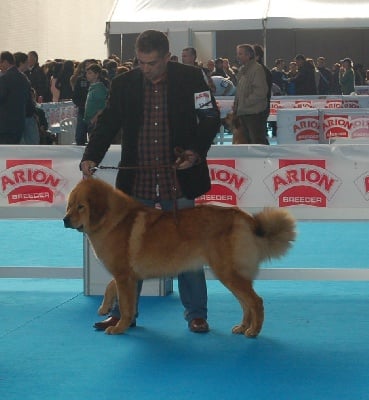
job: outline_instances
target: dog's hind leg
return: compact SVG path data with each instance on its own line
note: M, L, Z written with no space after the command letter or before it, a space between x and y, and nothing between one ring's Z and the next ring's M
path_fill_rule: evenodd
M131 275L127 277L115 277L116 284L118 297L119 307L121 317L117 324L117 325L109 327L105 330L105 333L110 334L116 334L123 333L130 325L134 317L136 308L137 286L137 280L132 278Z
M232 333L237 334L243 334L249 337L256 337L261 331L264 319L264 310L262 298L257 295L252 286L252 281L244 277L235 271L230 272L228 271L225 277L217 276L221 281L236 297L239 301L243 311L243 317L241 323L233 327Z
M98 314L100 315L104 315L108 314L111 310L117 297L117 291L116 286L115 279L112 279L108 284L106 288L104 296L103 301L98 310Z

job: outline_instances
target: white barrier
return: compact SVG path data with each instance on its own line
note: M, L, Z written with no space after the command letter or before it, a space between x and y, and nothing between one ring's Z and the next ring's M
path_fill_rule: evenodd
M278 144L302 144L321 143L326 144L334 141L346 139L369 142L369 108L342 108L330 109L326 108L324 109L280 109L277 114L278 126L277 140Z
M72 101L64 101L60 102L41 103L40 106L45 112L46 117L49 125L49 127L60 124L61 121L68 118L72 118L77 116L77 108Z
M227 206L236 205L250 212L255 212L265 207L286 207L300 220L369 220L369 169L368 162L369 144L335 145L321 145L306 144L305 146L287 145L268 146L258 145L213 146L209 153L209 166L212 179L212 191L197 199L198 203L212 203ZM62 224L68 194L81 178L78 167L83 150L81 146L0 146L0 218L59 219ZM318 268L311 271L294 268L290 270L270 270L266 268L259 274L262 279L308 279L351 279L369 280L369 270L354 271L350 270L328 271ZM91 249L85 245L85 258L84 278L86 294L101 294L109 277L97 261L92 256ZM102 164L106 166L117 166L120 159L120 146L112 145ZM114 184L116 170L98 170L97 176ZM167 282L154 285L154 289L157 293L167 288ZM27 268L27 272L23 271L27 277L32 277L32 268ZM44 268L45 277L50 268Z
M320 130L319 113L318 109L311 108L313 109L279 109L277 114L278 124L278 129L277 138L278 144L318 144L320 140Z
M286 109L325 109L348 108L352 109L359 108L369 108L369 94L364 95L352 95L348 96L334 95L330 95L322 96L318 95L314 96L272 96L270 103L270 114L268 120L271 121L277 121L278 117L277 116L279 110ZM224 118L232 109L234 98L233 96L225 96L221 97L215 97L221 113L221 118Z

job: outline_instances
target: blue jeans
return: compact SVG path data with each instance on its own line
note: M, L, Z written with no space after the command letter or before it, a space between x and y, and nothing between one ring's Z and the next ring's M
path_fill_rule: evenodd
M185 310L184 314L187 321L189 322L196 318L202 318L207 319L207 290L205 274L202 268L201 270L184 272L178 275L178 286L180 298ZM194 207L194 200L190 200L185 198L177 199L177 209L192 208ZM173 200L162 200L159 203L163 210L172 212L174 204ZM142 281L139 280L137 290L137 298L136 317L138 317L138 302L142 286ZM118 303L116 303L112 310L111 315L120 318L119 307ZM152 200L136 199L150 207L155 207L156 202Z

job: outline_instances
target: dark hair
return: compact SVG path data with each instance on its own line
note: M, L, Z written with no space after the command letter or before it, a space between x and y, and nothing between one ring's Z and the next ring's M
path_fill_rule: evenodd
M37 63L38 61L38 53L35 51L29 51L29 55L30 53L36 60Z
M181 51L188 51L193 57L194 55L195 60L197 57L197 52L195 48L193 47L188 47L186 48L185 48Z
M15 65L15 60L14 56L11 52L7 51L4 51L0 53L0 60L3 61L7 61L9 64L14 65Z
M22 52L17 52L15 53L14 54L15 64L18 68L19 67L21 63L26 63L28 59L28 55Z
M150 53L156 50L160 56L163 57L169 53L169 41L166 35L160 31L152 30L146 30L140 34L137 38L135 45L135 50L144 53Z
M299 54L295 56L295 60L299 60L304 61L306 60L305 56L303 54Z
M99 80L107 87L109 87L110 83L107 77L108 76L107 71L107 70L102 68L99 64L95 63L90 65L86 68L86 71L90 71L89 70L97 74L98 74Z
M90 70L95 73L100 75L102 70L102 68L99 64L95 63L90 65L86 68L86 71Z
M264 56L264 51L263 47L259 44L254 44L254 48L255 54L256 56L261 58L261 60Z

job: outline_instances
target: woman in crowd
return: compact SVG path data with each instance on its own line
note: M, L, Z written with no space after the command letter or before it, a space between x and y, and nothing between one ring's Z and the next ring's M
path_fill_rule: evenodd
M342 61L342 65L341 68L339 72L339 81L343 95L349 95L354 92L355 92L355 74L353 68L352 60L350 58L346 58Z
M103 78L102 67L97 64L90 64L86 69L86 78L90 85L88 91L85 107L84 120L88 127L88 132L90 132L93 127L96 123L98 116L104 108L105 106L108 93L109 81Z

